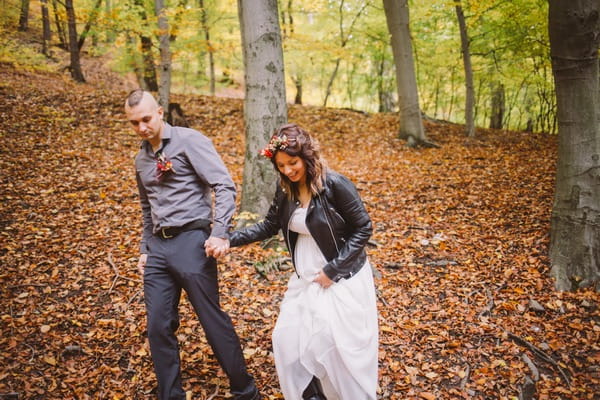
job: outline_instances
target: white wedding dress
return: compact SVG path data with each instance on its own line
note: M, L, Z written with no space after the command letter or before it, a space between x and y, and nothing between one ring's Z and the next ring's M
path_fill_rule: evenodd
M295 273L290 278L273 334L274 358L282 392L286 400L301 400L303 391L314 376L320 379L328 400L376 400L378 372L378 326L375 291L370 264L366 262L357 274L349 279L343 279L326 289L312 281L327 262L305 225L306 208L298 208L294 213L290 222L290 230L299 233L295 253L295 262L299 278Z

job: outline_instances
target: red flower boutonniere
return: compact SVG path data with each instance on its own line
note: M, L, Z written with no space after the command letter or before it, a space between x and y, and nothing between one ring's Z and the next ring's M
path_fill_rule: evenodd
M172 162L171 162L162 152L157 154L157 177L159 180L164 176L169 173L175 173Z

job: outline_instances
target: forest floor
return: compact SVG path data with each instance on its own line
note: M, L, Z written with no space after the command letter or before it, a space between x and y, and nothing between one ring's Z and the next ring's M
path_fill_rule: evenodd
M368 252L376 275L380 336L379 399L543 399L598 399L600 391L600 295L592 290L564 293L554 291L547 257L557 146L556 136L480 129L475 139L465 139L462 125L425 121L427 136L441 147L412 150L396 137L398 123L396 114L367 114L344 110L290 105L289 117L318 136L331 167L349 176L357 185L376 228ZM0 399L23 399L151 399L155 384L146 336L141 280L136 270L141 222L132 161L139 143L121 111L127 87L100 75L86 84L74 84L66 74L23 72L6 63L0 66L0 200L0 286ZM290 271L263 269L281 254L253 245L232 251L219 265L222 307L230 313L242 341L248 365L267 399L281 399L272 358L270 336ZM185 111L190 125L211 137L240 188L244 147L242 99L173 95ZM185 297L181 306L180 342L184 385L194 399L227 399L228 383L215 360Z

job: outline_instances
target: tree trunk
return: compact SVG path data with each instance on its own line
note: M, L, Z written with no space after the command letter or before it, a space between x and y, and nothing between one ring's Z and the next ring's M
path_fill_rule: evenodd
M565 1L549 0L549 30L552 67L556 89L559 144L555 194L552 214L550 251L551 271L557 290L569 290L596 285L596 289L600 291L600 107L598 55L600 36L600 2L595 0Z
M323 107L327 107L328 100L331 94L333 83L338 73L341 60L342 59L338 58L335 63L335 67L331 75L326 88L326 91L323 103Z
M296 91L295 97L294 100L294 104L298 105L302 105L303 103L303 79L301 73L300 73L294 78L292 78Z
M400 124L399 131L399 137L409 141L409 145L417 145L422 144L426 141L420 109L410 33L409 24L409 9L407 0L383 0L387 24L391 37L391 43L396 71L396 80L398 95L399 117Z
M78 44L78 49L81 50L85 42L85 40L88 35L92 25L95 21L99 13L102 0L96 0L96 3L82 32L79 39Z
M277 0L258 0L250 3L243 0L238 0L238 5L245 74L245 90L244 113L246 143L241 204L241 211L246 213L246 220L253 220L266 214L275 190L276 173L268 160L261 159L258 152L268 141L276 128L287 121L287 111L282 43L278 17Z
M141 43L142 54L143 64L143 76L144 84L147 88L147 90L154 92L158 92L158 83L156 69L153 56L152 49L153 44L151 38L147 36L143 35L140 37Z
M170 42L169 27L166 15L165 3L164 0L155 0L155 12L158 19L159 38L160 60L159 70L158 101L161 106L166 110L168 110L171 81L171 63Z
M78 37L76 27L76 22L75 11L73 5L73 0L65 0L65 6L67 14L68 23L70 63L70 71L74 80L81 83L86 82L82 72L80 61L80 55L78 45Z
M21 0L21 8L19 22L19 31L26 31L28 30L29 8L30 4L30 0Z
M201 26L205 33L205 38L207 49L209 61L209 77L210 93L213 97L216 92L216 78L215 73L214 52L214 48L211 42L210 33L210 29L208 25L208 20L206 11L204 3L204 0L199 0L199 4L201 9Z
M359 9L353 17L348 29L345 29L344 18L344 10L346 9L345 0L340 0L338 5L339 19L340 47L342 50L347 45L352 36L354 31L354 27L362 13L363 13L369 4L369 2L365 2L361 4ZM323 104L323 108L327 106L327 103L332 91L333 84L338 74L341 61L341 58L336 58L335 67L329 79Z
M105 34L106 34L106 40L109 44L114 42L116 37L116 33L111 29L108 29ZM111 15L113 9L112 5L111 0L106 0L105 3L105 14L107 15Z
M53 0L52 3L54 14L54 18L56 27L56 31L59 38L60 47L68 51L68 45L67 34L66 36L63 20L62 22L60 18L60 14L58 10L58 0Z
M502 129L503 125L504 116L505 110L505 92L504 85L500 84L496 84L492 91L491 105L490 128L495 129Z
M455 6L459 26L461 41L461 48L463 57L463 61L465 73L466 97L465 104L465 117L466 133L468 137L475 137L474 110L474 94L473 73L472 69L469 45L469 41L465 19L462 7L459 0Z
M49 48L51 40L50 18L48 9L47 0L41 0L42 25L43 29L42 44L42 52L45 56L50 57L50 52Z

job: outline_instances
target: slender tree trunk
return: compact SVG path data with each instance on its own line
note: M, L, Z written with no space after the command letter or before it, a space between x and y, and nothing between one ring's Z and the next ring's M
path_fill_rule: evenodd
M582 287L594 286L600 291L600 105L598 55L600 40L600 2L595 0L565 1L561 0L549 0L549 30L552 67L556 88L559 145L555 195L552 215L550 257L552 267L551 271L557 290L572 290Z
M80 59L80 55L78 45L78 37L76 27L76 22L75 11L73 5L73 0L65 0L65 5L68 21L69 42L70 64L70 71L74 80L81 83L86 82L81 68Z
M466 133L468 137L475 137L474 110L474 92L473 75L469 45L469 39L463 10L459 0L455 6L459 26L461 41L461 45L465 75L466 92L465 109L465 115Z
M112 29L108 29L106 32L106 41L109 43L113 43L115 40L116 35L114 31ZM111 0L106 0L105 3L105 14L107 15L111 15L113 8Z
M323 103L323 107L327 107L328 100L331 94L332 89L334 81L338 73L341 60L340 58L336 59L336 60L334 69L331 75L326 88L326 91Z
M502 129L503 125L504 116L505 110L505 95L504 84L496 83L492 90L491 107L490 128L495 129Z
M216 80L215 71L214 52L214 48L211 41L210 33L210 29L208 25L208 19L207 14L204 3L204 0L199 0L199 4L201 9L201 26L205 33L205 39L207 48L209 63L209 77L210 93L213 97L216 93Z
M159 40L160 57L159 74L159 85L158 90L159 104L166 110L168 110L170 93L171 79L171 63L170 42L169 27L166 15L165 3L164 0L155 0L155 13L158 18Z
M50 18L48 9L47 0L41 0L42 25L43 30L42 43L42 53L48 57L51 55L49 48L51 40Z
M399 115L400 126L399 131L399 137L408 141L410 146L422 144L426 141L421 115L410 33L408 0L383 0L384 7L388 29L391 35L391 42L396 70L396 79L398 95Z
M29 8L30 4L30 0L21 0L21 8L19 22L19 31L26 31L28 30Z
M302 105L303 103L303 79L301 74L298 74L293 80L295 86L296 92L294 100L294 104L298 105Z
M158 91L158 82L152 47L153 46L152 39L147 36L143 35L140 37L142 53L143 64L143 78L145 86L147 87L149 91L156 92Z
M126 44L127 50L132 60L131 65L137 79L138 84L140 88L146 91L152 91L148 88L144 75L143 55L137 52L137 37L132 36L129 34L127 34L127 39Z
M250 5L248 1L238 0L238 9L241 31L245 77L245 90L244 113L246 144L241 205L241 210L247 214L246 220L253 220L266 214L275 190L276 173L268 160L261 159L258 152L266 144L276 128L287 121L287 110L283 56L281 33L278 19L277 0L256 0Z
M53 0L52 3L57 34L59 38L60 47L66 50L69 49L67 36L65 32L66 30L63 23L60 18L58 10L58 0Z
M78 44L78 48L80 52L85 42L85 40L88 35L92 25L95 21L98 15L101 6L102 0L96 0L96 3L82 32L79 38Z
M344 27L344 20L345 0L340 0L338 5L339 15L340 48L343 49L348 43L352 36L354 29L353 29L359 18L369 4L368 0L362 4L360 8L354 16L347 30ZM338 74L341 61L341 57L336 59L334 70L331 75L327 86L323 104L323 107L326 107L333 88L333 84Z

